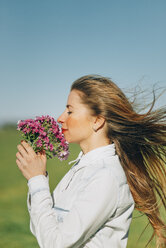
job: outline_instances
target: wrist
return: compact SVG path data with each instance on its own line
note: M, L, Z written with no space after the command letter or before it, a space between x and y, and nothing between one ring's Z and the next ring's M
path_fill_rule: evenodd
M43 176L48 177L48 172L46 171L45 173L41 174L34 175L28 178L27 177L27 182L31 179L38 176Z
M29 189L29 193L32 195L33 195L38 192L45 190L49 190L49 187L48 178L47 178L43 175L39 175L34 177L33 176L30 180L29 178L27 185L28 184Z

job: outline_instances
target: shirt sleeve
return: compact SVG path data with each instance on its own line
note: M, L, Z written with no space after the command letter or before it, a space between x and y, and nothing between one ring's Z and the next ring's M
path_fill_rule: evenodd
M80 247L80 245L88 241L89 238L97 232L108 219L110 217L115 213L119 197L118 192L119 194L118 184L116 178L107 170L102 170L93 176L84 189L79 192L73 205L69 212L65 217L63 222L59 223L55 212L52 206L52 198L49 190L48 181L44 176L38 176L33 178L28 182L29 192L31 195L31 208L30 210L31 226L33 226L33 232L35 235L41 248L65 248L69 247L74 248Z

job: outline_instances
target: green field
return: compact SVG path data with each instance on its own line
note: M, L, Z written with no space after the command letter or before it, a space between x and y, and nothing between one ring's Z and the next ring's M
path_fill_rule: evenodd
M0 248L35 248L39 247L35 239L30 232L29 227L29 218L26 205L27 189L26 181L21 174L16 165L15 159L16 161L15 155L17 151L17 145L21 139L20 135L17 131L10 129L0 129ZM130 230L128 244L127 248L144 248L151 234L151 228L149 227L144 231L141 237L140 236L145 227L147 223L147 219L135 210L133 217L133 219ZM56 159L48 161L48 169L50 180L50 187L52 191L59 181L63 176L69 169L68 161L71 160L75 159L79 151L78 147L74 145L70 145L70 150L71 154L66 162L61 162ZM156 246L152 242L148 247L152 248Z

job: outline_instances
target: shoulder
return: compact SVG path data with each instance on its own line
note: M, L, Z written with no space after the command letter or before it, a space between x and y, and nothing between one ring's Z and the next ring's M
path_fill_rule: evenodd
M95 185L96 189L101 189L108 192L108 195L110 191L119 191L118 172L115 173L113 168L111 168L117 164L112 161L112 165L111 166L111 161L103 159L101 159L94 161L94 162L87 165L84 169L82 174L81 181L85 183L84 184L85 187L89 185Z
M105 203L105 201L109 204L107 201L111 201L110 200L115 202L117 207L120 208L125 208L125 207L130 205L134 203L127 181L125 173L119 159L117 155L113 155L115 156L108 156L97 159L96 159L85 166L82 172L81 180L79 182L82 187L81 188L81 192L87 193L89 195L94 195L99 198L103 200Z
M114 181L116 181L119 185L127 182L125 174L123 169L120 163L119 159L117 155L114 156L106 157L105 157L95 160L87 165L82 176L83 178L91 180L95 178L98 178L98 180L105 181L110 183Z

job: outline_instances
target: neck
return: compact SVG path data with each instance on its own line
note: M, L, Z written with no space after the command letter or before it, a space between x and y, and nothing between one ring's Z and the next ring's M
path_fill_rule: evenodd
M82 142L79 144L81 149L83 152L83 154L85 154L89 152L90 151L103 146L109 145L111 143L109 139L107 138L102 138L104 137L100 138L95 136L93 138L88 141L84 142Z

